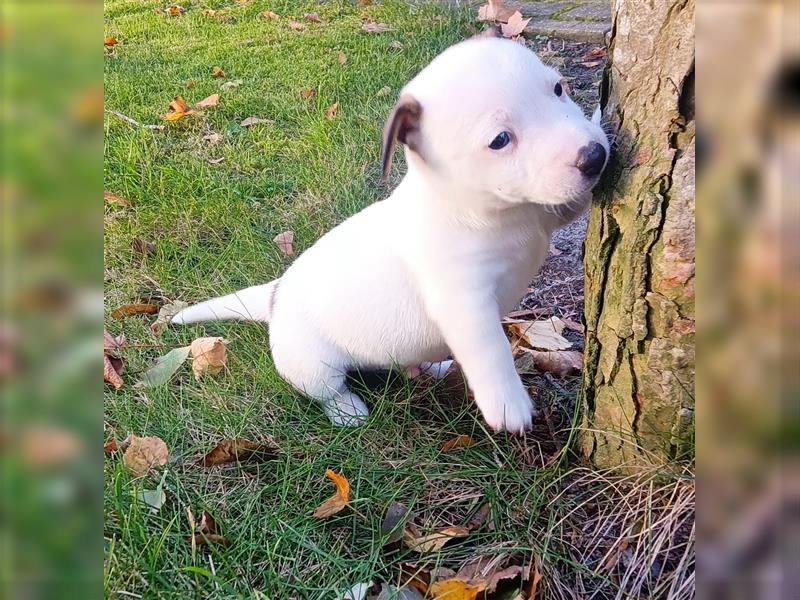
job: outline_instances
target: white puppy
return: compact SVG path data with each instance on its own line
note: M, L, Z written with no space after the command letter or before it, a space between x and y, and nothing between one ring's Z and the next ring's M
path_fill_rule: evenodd
M403 143L409 172L388 198L361 211L333 229L300 256L281 278L185 309L172 319L175 324L217 319L257 320L269 323L269 341L276 368L294 387L320 402L333 424L358 425L369 413L363 401L345 386L347 370L417 365L442 360L452 354L460 364L486 422L494 429L521 432L531 425L533 406L515 369L510 346L501 326L501 316L515 307L546 256L552 232L582 213L607 159L608 141L598 124L589 120L561 88L560 75L517 42L480 36L448 48L404 87L383 132L383 172L388 175L396 142Z

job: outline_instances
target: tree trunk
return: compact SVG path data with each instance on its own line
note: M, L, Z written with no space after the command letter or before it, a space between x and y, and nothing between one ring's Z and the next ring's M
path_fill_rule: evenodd
M694 0L615 0L613 29L601 94L604 118L618 135L615 151L591 209L585 247L585 304L586 338L583 390L585 401L583 451L600 467L693 458L694 438L694 276L695 272L694 205L695 128L694 117Z

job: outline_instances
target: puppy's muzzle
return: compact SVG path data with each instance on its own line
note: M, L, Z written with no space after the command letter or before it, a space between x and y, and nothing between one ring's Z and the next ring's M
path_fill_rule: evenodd
M591 142L579 150L576 166L586 177L593 177L599 175L604 168L607 156L605 148L600 144L596 142Z

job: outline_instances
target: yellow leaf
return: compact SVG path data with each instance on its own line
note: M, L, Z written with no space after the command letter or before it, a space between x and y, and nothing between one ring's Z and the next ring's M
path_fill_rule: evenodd
M466 536L470 532L469 528L458 526L450 526L427 535L419 537L415 536L408 528L404 535L404 541L407 547L412 550L423 554L439 550L448 542L453 539Z
M119 42L113 37L109 36L104 38L104 45L107 46L113 46L117 44Z
M485 582L469 583L459 579L451 579L433 583L431 587L432 598L439 600L475 600L479 594L484 590L486 586Z
M349 503L350 497L349 481L342 475L336 473L330 469L326 469L325 475L334 482L336 489L336 493L317 508L313 514L314 518L326 518L335 514L342 510Z
M130 435L130 443L123 456L123 463L138 476L145 475L152 467L165 465L169 455L168 449L164 441L159 438L154 436L140 437L134 435Z
M194 340L190 346L190 353L193 358L192 369L196 380L199 380L204 373L212 374L216 374L223 370L227 363L227 358L225 340L220 337L202 337Z

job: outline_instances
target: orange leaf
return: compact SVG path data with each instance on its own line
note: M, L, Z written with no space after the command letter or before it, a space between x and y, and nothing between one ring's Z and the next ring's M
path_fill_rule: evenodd
M350 490L349 481L343 476L336 473L330 469L326 469L325 475L332 480L336 488L336 493L317 508L313 514L313 517L323 519L329 517L341 511L344 507L348 505L350 498L349 494Z
M166 9L166 13L170 16L174 17L179 15L183 13L186 9L178 5L172 5Z
M237 439L228 439L224 440L218 444L207 454L203 457L202 462L203 466L208 467L244 460L257 453L265 452L268 449L263 445L244 439L239 438ZM270 452L270 457L274 454Z
M131 316L142 314L154 314L159 311L159 307L153 304L136 303L124 305L111 312L111 317L117 319L122 317Z
M219 67L218 66L214 66L213 68L212 66L212 77L217 78L223 78L226 76L224 71Z
M267 18L273 20L277 20L280 18L279 15L272 11L262 11L262 12L258 14L263 18Z
M337 102L325 109L324 113L325 119L329 120L333 119L337 114L339 109L339 103Z
M301 98L305 99L309 99L314 97L316 95L316 91L313 89L304 89L300 91Z
M111 204L115 204L121 206L126 207L130 206L130 202L126 199L111 192L105 191L104 194L104 202Z
M119 42L113 37L109 36L104 38L104 46L110 47L115 45Z
M129 468L138 476L145 475L152 467L159 466L166 464L169 454L166 444L159 438L154 436L142 437L130 435L130 443L123 456L123 462Z
M451 579L433 583L431 587L432 598L439 600L475 600L479 594L486 588L485 582L469 583L459 579Z
M219 94L213 94L200 101L195 104L195 108L208 108L217 106L219 102L220 96Z
M465 434L461 434L450 440L444 443L441 449L442 452L449 452L457 448L468 447L474 444L474 440L470 436Z

